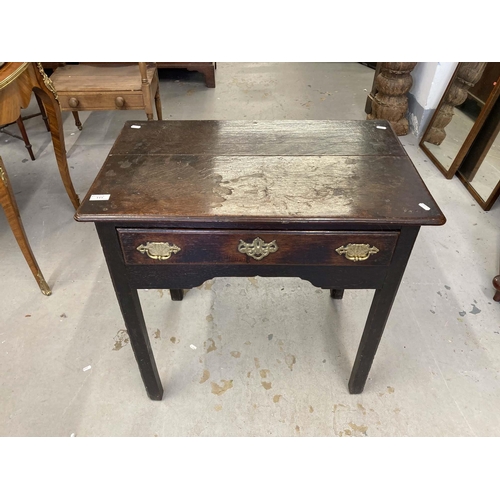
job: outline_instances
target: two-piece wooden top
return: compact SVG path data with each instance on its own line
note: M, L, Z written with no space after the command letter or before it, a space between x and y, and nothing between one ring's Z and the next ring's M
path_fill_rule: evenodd
M442 225L445 219L387 121L352 121L288 120L279 121L128 121L125 125L75 217L79 221L145 222L186 224L188 228L198 223L202 227L216 227L218 223L279 223L306 221L329 225L343 224L394 225ZM108 200L90 201L91 195L110 195Z

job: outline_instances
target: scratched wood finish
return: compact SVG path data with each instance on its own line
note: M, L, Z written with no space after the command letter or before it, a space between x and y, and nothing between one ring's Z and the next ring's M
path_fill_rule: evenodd
M362 121L290 120L276 121L257 121L245 120L223 121L208 120L190 121L182 120L148 124L141 121L127 121L111 151L112 154L142 155L171 154L249 156L295 155L299 156L314 155L353 155L357 156L372 155L406 155L405 151L386 120ZM132 125L142 127L132 129Z
M379 224L436 225L443 224L445 219L389 126L385 129L376 129L376 122L303 122L299 121L257 122L175 122L140 122L141 129L132 129L128 121L76 215L78 221L125 220L197 223L198 227L213 226L228 220L235 222L276 221L276 228L287 222L302 220L335 223L375 222ZM91 194L110 194L110 201L88 201ZM421 202L431 210L420 207Z
M252 264L256 266L281 264L298 265L310 265L346 266L353 265L358 266L389 265L399 233L395 231L391 233L365 232L287 232L249 231L245 232L231 231L187 231L118 229L126 264L149 265L206 264L222 265L227 264ZM337 249L350 243L368 244L380 250L364 261L353 262L335 251ZM238 251L240 240L251 244L256 238L260 238L266 243L275 242L278 249L259 260ZM180 250L165 260L156 260L137 250L140 245L144 245L148 242L162 242L177 246Z
M88 221L130 219L130 214L134 214L134 220L199 221L214 225L220 220L274 220L280 225L286 220L291 221L316 219L328 222L348 221L355 222L375 220L379 223L398 224L440 224L444 222L443 216L408 158L389 156L346 157L342 156L272 157L135 155L131 156L112 155L108 158L77 214L77 220ZM110 194L109 201L89 201L90 194ZM423 202L430 210L420 207Z

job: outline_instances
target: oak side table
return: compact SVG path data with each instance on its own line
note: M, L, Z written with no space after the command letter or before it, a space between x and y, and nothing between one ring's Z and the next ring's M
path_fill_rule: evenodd
M226 276L298 277L310 281L314 286L331 290L332 299L342 299L344 289L376 289L348 385L351 394L362 392L417 234L422 225L442 225L446 220L387 122L382 120L364 121L305 121L130 121L125 124L102 168L75 216L76 220L95 223L134 353L149 397L154 400L162 400L163 390L148 337L137 289L169 288L173 300L181 300L185 289L195 287L212 278Z

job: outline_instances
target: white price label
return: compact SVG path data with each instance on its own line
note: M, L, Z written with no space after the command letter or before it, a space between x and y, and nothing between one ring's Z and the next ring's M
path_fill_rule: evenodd
M109 200L110 196L110 194L94 194L90 196L90 201L105 201Z

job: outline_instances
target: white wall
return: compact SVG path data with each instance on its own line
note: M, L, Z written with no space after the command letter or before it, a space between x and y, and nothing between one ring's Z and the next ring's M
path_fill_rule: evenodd
M412 72L413 81L413 85L409 92L409 116L410 128L413 134L420 138L425 130L458 64L457 62L419 62Z

